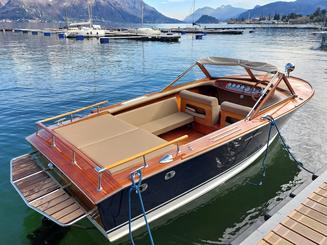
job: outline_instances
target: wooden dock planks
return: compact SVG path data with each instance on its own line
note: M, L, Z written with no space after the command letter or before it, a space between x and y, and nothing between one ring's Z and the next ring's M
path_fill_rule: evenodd
M25 201L27 205L58 224L63 226L71 224L85 216L86 212L73 197L72 197L54 180L34 161L32 155L26 155L24 156L12 161L11 168L11 175L12 183Z
M300 205L290 212L284 220L283 220L256 244L327 244L327 182L324 182L300 203Z

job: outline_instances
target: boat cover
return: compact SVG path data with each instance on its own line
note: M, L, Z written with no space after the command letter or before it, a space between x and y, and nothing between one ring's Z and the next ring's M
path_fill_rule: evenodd
M203 65L207 65L228 66L240 66L248 69L270 73L274 73L278 71L277 67L267 63L261 62L257 62L239 59L228 58L218 57L207 57L209 58L204 58L197 61L197 63L199 63Z

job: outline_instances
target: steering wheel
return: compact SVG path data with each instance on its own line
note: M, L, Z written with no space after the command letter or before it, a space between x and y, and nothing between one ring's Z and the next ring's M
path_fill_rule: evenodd
M256 101L260 98L261 94L261 89L259 90L260 92L256 92L259 87L260 82L259 82L255 84L252 89L253 92L251 92L251 98L255 101Z

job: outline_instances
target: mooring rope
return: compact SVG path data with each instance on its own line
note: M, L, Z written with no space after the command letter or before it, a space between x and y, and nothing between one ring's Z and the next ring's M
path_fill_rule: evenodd
M254 185L261 186L266 175L266 160L268 153L269 145L271 134L272 128L275 127L277 134L281 140L283 147L287 152L297 166L297 167L302 169L311 174L312 174L313 178L317 177L315 173L304 166L304 164L296 159L294 155L290 152L290 146L286 144L286 142L279 129L274 118L269 115L267 115L261 118L268 120L270 123L269 132L268 130L268 135L265 152L264 156L261 162L261 180L257 183L255 183L248 181L249 183Z
M132 184L129 190L129 196L128 200L129 210L129 224L128 222L129 228L129 235L132 245L136 245L135 244L133 237L131 225L132 221L132 205L131 196L133 191L135 191L138 196L142 211L146 226L147 232L148 232L151 244L152 245L154 245L154 241L152 235L150 227L147 220L146 213L140 189L142 181L142 170L140 169L135 172L131 173L131 178ZM138 175L139 179L136 183L134 177Z

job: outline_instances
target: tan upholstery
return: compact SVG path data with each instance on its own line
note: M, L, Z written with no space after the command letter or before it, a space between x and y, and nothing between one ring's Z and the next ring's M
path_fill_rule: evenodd
M141 125L140 127L156 135L159 135L170 131L193 122L193 116L190 115L186 113L181 112L177 112L177 113L172 114L154 121Z
M64 138L77 147L83 147L117 135L131 130L136 129L136 127L123 121L116 118L108 113L103 115L84 120L64 126L55 129L55 132L65 137Z
M181 111L185 112L195 117L195 121L202 124L209 126L213 126L218 122L220 107L218 103L218 99L215 97L208 96L200 94L185 90L180 92L181 104ZM204 113L201 113L197 110L200 110Z
M116 117L121 119L133 125L138 126L145 124L150 122L178 112L178 108L176 98L174 97L165 100L148 105L139 108L123 113L117 115Z
M250 112L251 108L252 107L249 107L241 105L226 101L224 101L221 105L221 111L226 111L235 113L241 115L245 116Z
M140 129L135 129L123 134L112 137L98 143L94 144L81 148L81 150L100 165L105 166L115 163L117 161L125 159L141 152L147 150L165 143L166 141L144 130ZM142 163L144 159L140 158L126 163L111 170L111 172L115 172L123 169L136 163ZM170 146L152 153L146 156L147 159L162 155L170 149L176 147Z
M183 112L179 112L176 98L174 97L165 100L148 105L139 108L123 113L117 115L117 119L118 118L136 126L146 130L156 135L159 135L170 131L193 122L193 116L187 114Z
M192 92L190 91L184 90L180 92L180 96L182 99L186 99L191 100L195 102L198 102L202 104L206 104L212 106L218 106L218 101L216 97L215 97L204 95L197 93Z
M251 107L244 106L230 102L226 101L224 101L221 105L220 125L222 127L224 127L226 123L226 118L229 117L234 119L239 120L243 119L249 113L251 109Z
M141 152L160 145L166 142L166 141L144 130L129 124L113 116L108 113L108 114L97 116L57 128L55 131L65 139L78 148L99 165L106 166L114 163L117 161L125 159ZM153 157L162 155L170 149L175 148L175 146L170 146L147 155L146 158L149 159ZM142 159L137 159L115 168L110 172L115 172L142 161Z

